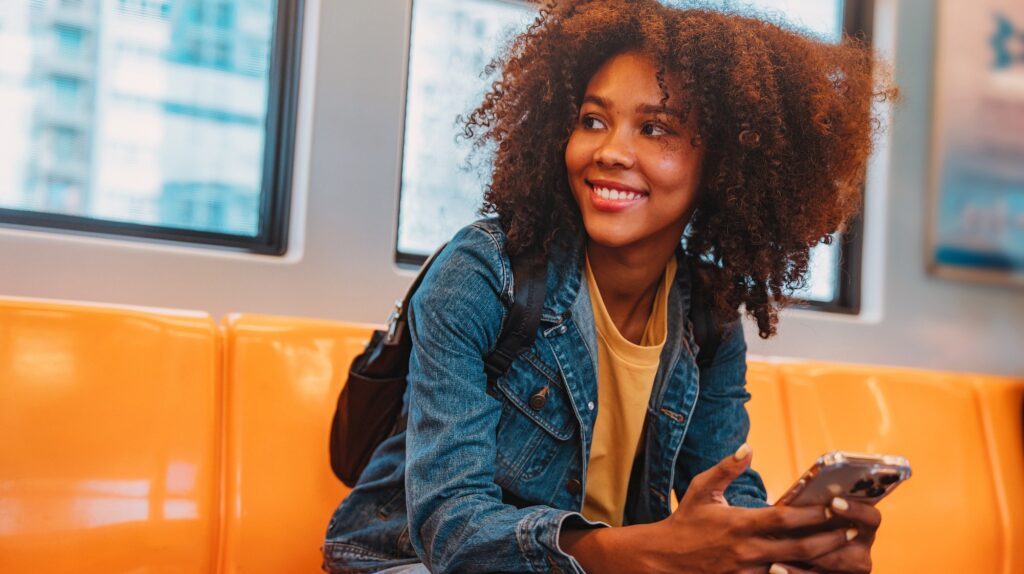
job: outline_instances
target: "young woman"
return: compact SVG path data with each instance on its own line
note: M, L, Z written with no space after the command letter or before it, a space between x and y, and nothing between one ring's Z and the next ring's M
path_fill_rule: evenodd
M324 546L325 569L332 572L520 572L867 572L880 513L872 507L838 499L828 508L768 508L763 483L750 466L744 340L738 310L743 305L765 339L775 333L778 308L807 272L809 251L854 214L872 133L871 100L892 93L875 89L872 53L852 40L835 47L758 20L704 10L668 8L653 0L596 0L558 3L512 44L501 61L502 76L466 123L466 134L495 152L493 177L485 195L485 210L498 215L461 229L434 264L411 304L413 346L406 403L407 429L383 442L355 488L332 516ZM543 252L547 262L547 293L535 344L515 360L508 374L489 384L482 359L493 349L515 293L509 255L532 250ZM688 309L696 292L705 292L724 328L711 366L699 371Z

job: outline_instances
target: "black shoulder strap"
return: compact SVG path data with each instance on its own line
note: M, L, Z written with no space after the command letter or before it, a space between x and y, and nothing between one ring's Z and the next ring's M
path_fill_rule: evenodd
M540 321L542 307L546 292L546 277L547 267L545 258L536 252L520 254L512 258L514 294L513 305L499 335L498 342L494 351L485 358L485 370L489 379L493 380L507 373L513 361L519 354L532 346Z
M710 367L713 361L722 337L722 329L714 311L714 307L698 276L699 271L697 264L690 259L691 286L690 319L693 325L695 340L699 349L697 359L698 368L702 371Z
M532 346L540 320L541 311L546 292L546 259L538 253L532 252L512 257L514 296L513 305L499 335L495 350L485 358L485 371L492 380L507 373L513 360L521 353ZM404 298L396 303L396 307L388 321L389 339L396 339L404 335L405 318L411 311L409 303L435 259L446 247L447 242L436 250L423 264L417 276L408 289Z

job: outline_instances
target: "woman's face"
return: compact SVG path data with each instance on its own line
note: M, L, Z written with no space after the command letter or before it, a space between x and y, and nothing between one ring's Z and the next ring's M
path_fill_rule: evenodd
M661 241L678 243L691 213L700 178L703 148L691 146L696 124L694 115L684 119L679 110L683 105L677 94L672 94L664 104L656 76L657 68L650 58L633 51L610 58L591 78L581 105L579 118L568 142L565 157L570 184L590 239L608 247L640 247Z

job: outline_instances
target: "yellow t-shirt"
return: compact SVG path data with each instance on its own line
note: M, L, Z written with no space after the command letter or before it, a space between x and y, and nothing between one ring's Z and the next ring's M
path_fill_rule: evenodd
M640 344L634 344L620 334L607 311L587 259L586 272L597 335L598 367L598 410L587 473L583 513L587 519L602 521L615 526L621 525L630 476L645 418L646 411L667 332L667 303L669 290L676 272L676 259L672 257L667 266Z

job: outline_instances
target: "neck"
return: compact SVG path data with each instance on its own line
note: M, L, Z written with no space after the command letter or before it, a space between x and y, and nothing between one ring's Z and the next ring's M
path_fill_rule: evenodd
M613 321L621 334L628 339L638 342L649 317L659 285L669 259L674 256L676 244L648 245L641 249L609 248L588 240L587 251L592 273L599 289L601 297Z

